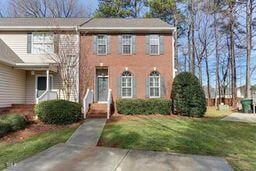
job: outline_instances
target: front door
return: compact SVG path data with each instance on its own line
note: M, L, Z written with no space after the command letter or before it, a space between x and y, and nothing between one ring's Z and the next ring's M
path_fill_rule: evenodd
M99 69L101 70L97 70L97 78L96 82L97 90L97 96L98 102L106 102L108 97L108 71L105 69Z
M47 81L46 76L38 76L37 79L37 98L41 96L46 90L47 85L46 81L46 79Z
M46 90L47 86L47 77L42 75L43 76L37 76L36 79L36 96L37 98L41 96ZM49 78L49 90L53 89L52 88L53 78L51 75Z

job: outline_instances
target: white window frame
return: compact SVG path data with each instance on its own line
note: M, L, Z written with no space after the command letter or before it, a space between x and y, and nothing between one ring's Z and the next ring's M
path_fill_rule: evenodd
M132 98L133 96L133 76L132 76L131 72L127 71L124 72L129 72L131 75L129 76L123 75L122 73L121 80L121 98ZM123 89L129 89L130 87L131 91L131 95L129 96L124 96L123 93ZM127 84L127 79L124 87L123 84L123 78L130 78L131 80L131 84L129 87Z
M132 45L133 41L132 43L132 35L122 35L122 55L131 55L133 50ZM129 36L130 38L130 44L124 44L124 38L125 36ZM130 47L130 53L124 53L124 45L127 45L125 46L129 45Z
M150 55L159 55L160 53L160 36L155 34L154 35L150 35L149 38L149 47ZM154 39L152 40L157 40L158 44L157 43L158 47L158 52L156 53L152 53L151 49L151 45L155 45L156 44L151 44L151 40ZM156 35L157 39L153 37L155 37Z
M32 54L53 54L54 52L54 37L53 33L49 32L33 32L32 35L32 40L31 44ZM52 41L51 43L47 43L43 40L43 42L39 43L38 42L34 42L34 38L36 34L43 34L43 38L44 40L46 36L47 35L51 35L52 37ZM35 50L34 45L37 44L39 45L40 44L44 47L41 47L45 50L42 52L35 52ZM46 45L48 44L49 45L53 44L52 45L52 52L47 52L45 46Z
M149 97L152 98L160 98L161 96L161 78L159 73L157 71L158 75L159 76L151 76L151 72L152 73L151 71L149 78ZM151 96L151 89L155 89L158 88L159 94L158 96ZM155 86L155 78L158 78L158 86ZM152 83L153 85L152 86L150 85L151 79L153 79Z
M108 51L108 40L107 35L97 35L97 42L96 41L97 47L97 55L106 55ZM99 46L102 46L100 45L105 45L106 46L105 51L105 53L99 53ZM99 39L98 38L101 36L103 36L104 40L105 38L105 43L101 44L99 43Z

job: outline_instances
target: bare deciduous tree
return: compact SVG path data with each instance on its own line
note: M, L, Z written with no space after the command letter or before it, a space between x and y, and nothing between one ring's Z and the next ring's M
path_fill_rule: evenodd
M13 17L82 17L87 16L88 12L83 4L76 0L10 0L9 5L9 15Z
M54 37L54 43L55 53L53 54L48 54L49 58L54 61L54 62L57 66L61 82L61 88L62 94L64 99L78 101L77 96L78 98L78 86L77 88L79 69L79 42L78 35L73 33L67 33L55 32Z

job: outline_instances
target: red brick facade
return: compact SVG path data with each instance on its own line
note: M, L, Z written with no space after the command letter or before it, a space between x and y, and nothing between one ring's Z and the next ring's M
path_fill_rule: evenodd
M146 79L149 75L154 69L160 73L161 78L165 78L163 80L165 91L163 98L170 98L171 86L173 79L173 42L173 38L171 34L162 34L163 38L164 46L164 53L160 55L152 55L146 54L146 37L150 34L136 34L136 50L135 54L131 55L123 55L118 52L119 41L118 40L118 36L123 34L108 34L111 52L106 55L98 55L94 53L93 48L94 34L81 34L80 45L81 50L80 59L80 100L84 95L85 89L88 87L85 80L91 79L89 87L97 92L95 78L96 80L96 68L104 68L108 69L108 79L109 89L112 89L112 92L114 100L121 97L118 93L120 88L117 82L118 78L126 69L131 72L136 80L136 93L135 98L146 98ZM90 67L91 75L85 74L85 69Z

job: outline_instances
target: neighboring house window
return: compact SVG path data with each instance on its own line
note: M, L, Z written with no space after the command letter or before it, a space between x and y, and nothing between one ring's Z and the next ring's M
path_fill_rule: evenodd
M150 73L149 82L149 90L150 92L149 91L150 98L159 98L160 96L160 74L156 71L154 71Z
M108 54L107 53L107 36L103 35L99 35L98 37L97 35L97 54L102 55Z
M126 71L122 73L121 80L121 97L124 98L132 98L132 83L133 85L132 80L132 74L128 71Z
M35 54L44 54L53 53L54 51L54 47L53 34L51 33L33 33L32 46L32 53Z
M132 36L130 35L123 35L122 38L122 54L131 54L132 52Z
M158 55L159 54L160 40L158 39L160 39L159 35L150 35L150 41L149 39L150 49L150 54L153 55Z

